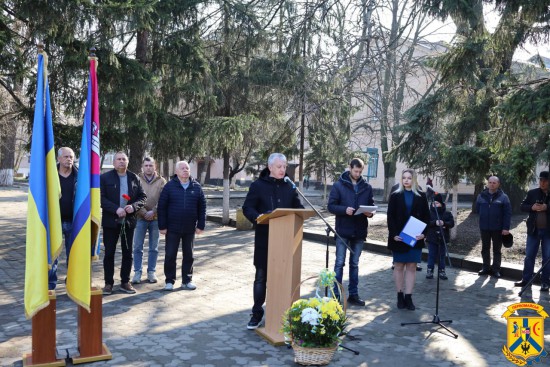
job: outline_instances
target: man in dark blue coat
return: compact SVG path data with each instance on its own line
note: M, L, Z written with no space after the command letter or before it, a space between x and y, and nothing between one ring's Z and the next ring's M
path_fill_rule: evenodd
M487 188L479 194L476 202L477 210L479 214L479 225L481 234L482 248L481 252L483 263L483 268L477 273L480 275L491 275L497 278L501 276L500 272L501 262L502 236L509 234L511 222L511 204L507 195L499 188L500 184L499 178L495 176L488 177ZM493 245L493 262L491 267L491 240Z
M165 236L165 252L164 271L166 279L165 291L173 291L176 278L176 263L180 242L182 243L182 283L181 288L185 290L195 290L196 286L192 283L193 267L193 251L195 234L200 234L205 230L206 212L206 200L200 184L190 176L190 165L185 161L178 161L175 167L176 175L166 184L161 192L157 208L159 232Z
M348 303L364 307L365 303L358 295L359 259L367 236L368 218L373 216L373 212L365 212L361 214L355 215L356 210L361 206L374 206L372 188L362 176L364 164L360 158L353 158L350 163L349 171L343 172L338 181L334 184L330 193L328 204L328 210L336 216L336 231L339 236L336 237L336 259L334 269L337 281L342 284L343 270L345 264L347 245L354 253L350 253L349 268ZM335 293L340 294L336 288Z
M260 324L264 314L263 305L266 298L267 271L268 249L269 225L257 225L256 220L261 214L268 213L278 208L303 208L297 193L292 187L284 181L286 175L287 159L282 153L272 153L268 160L268 167L261 172L259 179L252 183L243 205L243 214L255 225L254 265L256 269L253 291L254 303L252 310L252 316L247 326L249 330L256 329Z

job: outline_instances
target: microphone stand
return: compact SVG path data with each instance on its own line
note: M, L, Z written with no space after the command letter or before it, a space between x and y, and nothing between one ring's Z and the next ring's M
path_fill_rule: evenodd
M288 177L289 176L285 176L285 181L291 184L293 189L300 195L315 212L320 219L324 222L326 226L325 230L326 234L326 268L329 269L329 256L330 234L331 232L342 241L350 252L352 254L354 253L348 244L334 229L321 214ZM340 344L339 347L340 347L354 353L355 356L361 354L357 351ZM325 296L329 295L328 294L328 286L325 290ZM354 340L355 338L348 334L346 334L350 339Z
M435 313L433 317L432 321L422 322L417 322L401 323L401 326L409 325L430 324L435 324L443 328L448 332L456 339L458 338L458 334L456 334L442 323L452 323L452 320L441 320L438 313L439 309L439 302L440 280L439 274L440 268L440 244L438 244L437 249L437 257L438 261L437 274L436 297L436 306ZM434 199L432 196L432 206L435 210L436 216L436 225L440 219L438 211L434 204ZM446 243L445 236L443 232L443 226L439 226L440 234L446 249Z
M549 262L550 264L550 258L549 258L531 278L527 283L525 286L524 285L518 294L518 296L520 296L521 297L524 292L528 289L536 278L548 264Z

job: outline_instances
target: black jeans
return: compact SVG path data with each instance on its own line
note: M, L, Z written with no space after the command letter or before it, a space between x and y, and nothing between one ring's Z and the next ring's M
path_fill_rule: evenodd
M122 283L128 283L130 279L130 274L132 265L134 228L130 228L126 224L121 234L121 225L119 225L115 228L109 228L103 227L103 240L105 248L105 253L103 261L105 284L114 285L114 267L116 247L120 235L121 238L121 245L122 257L120 275Z
M481 251L483 263L483 269L488 270L492 268L495 271L500 271L501 263L502 236L502 230L497 230L489 231L481 230L482 251ZM493 244L493 262L491 268L491 240Z
M188 233L180 234L167 231L165 239L165 250L166 254L164 264L164 271L166 279L166 283L170 283L174 284L176 279L176 270L177 266L176 263L180 242L182 243L182 283L189 283L192 279L194 258L193 257L193 250L195 233Z
M253 292L254 304L252 310L252 314L263 316L264 312L263 307L264 302L265 304L266 296L267 270L268 269L261 269L263 268L256 267L255 280L254 279Z

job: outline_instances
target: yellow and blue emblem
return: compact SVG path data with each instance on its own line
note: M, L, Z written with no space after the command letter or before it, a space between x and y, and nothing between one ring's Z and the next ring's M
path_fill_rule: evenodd
M549 316L540 305L533 303L517 303L509 306L506 312L501 316L507 319L507 344L503 346L502 351L506 358L511 362L519 366L531 366L535 363L540 363L542 358L546 358L548 354L544 349L544 319ZM536 312L539 316L519 316L515 313L520 310L528 310Z

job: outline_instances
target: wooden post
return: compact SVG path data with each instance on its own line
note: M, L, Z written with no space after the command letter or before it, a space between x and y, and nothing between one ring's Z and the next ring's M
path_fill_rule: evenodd
M55 291L49 291L49 305L45 308L39 311L32 319L32 352L23 355L23 366L65 366L66 364L64 359L57 360L56 355L56 298Z
M104 360L108 360L112 359L112 355L107 347L102 340L102 290L94 286L91 291L91 296L90 313L80 305L78 308L78 340L79 356L72 359L73 364L78 364Z

